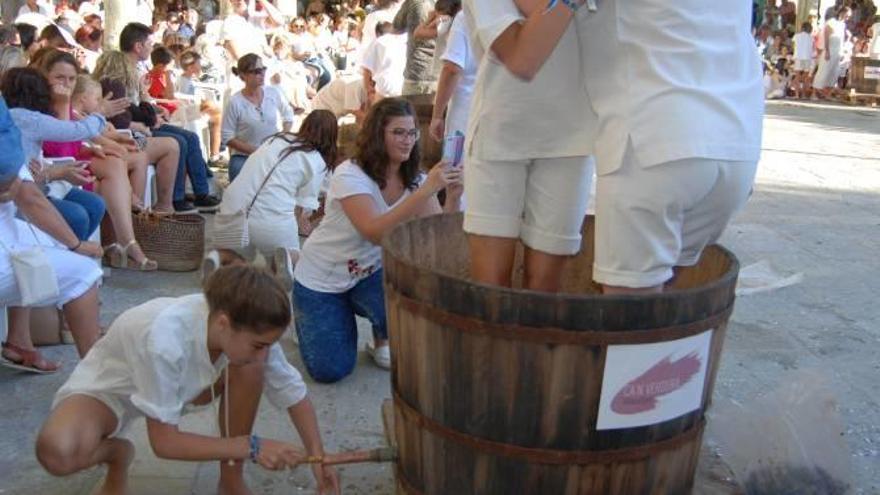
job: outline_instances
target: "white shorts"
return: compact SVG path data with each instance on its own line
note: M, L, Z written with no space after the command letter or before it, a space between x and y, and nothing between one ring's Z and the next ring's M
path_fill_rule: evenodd
M812 70L813 66L813 61L809 59L794 59L794 70L797 71L808 72Z
M704 248L718 239L735 213L744 205L751 191L757 167L757 162L725 161L699 158L679 160L645 168L637 160L630 144L625 154L621 168L597 178L594 280L600 284L634 288L651 287L665 283L673 276L673 267L696 265Z
M591 156L511 161L481 161L468 156L464 170L465 195L468 199L463 229L469 234L507 238L520 238L525 245L535 250L555 255L574 255L581 249L581 230L590 193L594 161Z

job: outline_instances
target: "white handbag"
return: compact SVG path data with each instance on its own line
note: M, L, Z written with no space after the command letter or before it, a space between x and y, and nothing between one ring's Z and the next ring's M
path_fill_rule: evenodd
M248 207L231 214L225 214L219 213L215 214L214 223L214 247L221 249L228 249L233 250L245 248L249 245L248 220L249 215L256 201L259 194L267 183L269 179L280 164L281 159L268 173L260 185Z
M43 249L39 244L39 240L30 223L27 222L37 244L19 251L13 251L4 243L0 242L9 254L20 296L20 304L24 307L34 306L57 300L59 296L59 290L56 273Z

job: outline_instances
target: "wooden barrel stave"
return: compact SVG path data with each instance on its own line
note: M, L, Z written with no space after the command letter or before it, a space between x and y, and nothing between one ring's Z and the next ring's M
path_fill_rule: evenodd
M720 247L709 248L697 267L682 271L672 285L677 290L646 301L635 298L608 298L591 295L595 289L583 276L570 271L566 286L579 285L578 305L571 304L572 294L558 296L478 286L463 278L467 271L466 242L460 231L461 216L447 216L411 223L395 232L386 243L385 265L389 323L394 356L392 379L397 401L407 404L429 420L477 439L518 447L596 452L630 449L683 437L702 425L703 411L709 403L732 301L737 266L735 259ZM481 454L464 455L469 450L414 425L398 424L398 437L407 439L401 451L401 469L413 485L399 493L453 493L685 493L694 479L691 464L664 474L657 465L661 458L632 462L550 468L501 456ZM621 430L595 431L607 343L644 343L693 335L714 327L702 409L654 426ZM677 447L678 463L696 461L700 444L698 436ZM585 252L573 260L572 267L590 267L589 223L585 225ZM597 484L609 487L607 491L581 488Z

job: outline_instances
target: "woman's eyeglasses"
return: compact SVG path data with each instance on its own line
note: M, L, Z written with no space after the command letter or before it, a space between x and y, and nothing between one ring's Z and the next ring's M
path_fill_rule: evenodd
M401 141L409 138L417 141L420 137L420 130L416 128L412 129L395 128L391 130L391 132L394 138Z
M249 74L260 75L265 73L266 69L261 67L262 68L255 68L250 70L244 71Z

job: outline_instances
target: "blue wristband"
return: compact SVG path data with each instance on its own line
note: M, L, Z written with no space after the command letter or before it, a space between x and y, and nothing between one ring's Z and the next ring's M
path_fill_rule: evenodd
M546 9L545 14L550 12L560 1L564 5L568 7L572 12L576 12L581 5L576 0L550 0Z
M261 443L260 439L257 435L253 434L249 438L249 443L250 447L249 454L249 458L252 462L256 463L261 449Z

